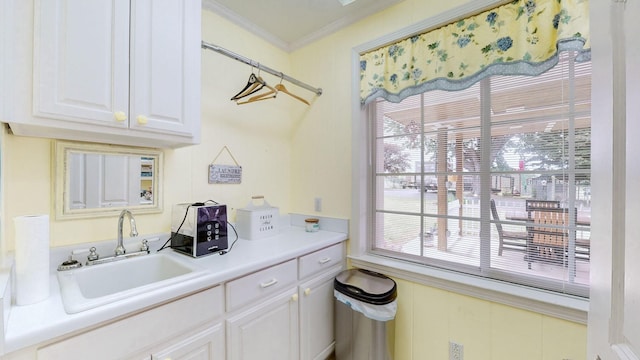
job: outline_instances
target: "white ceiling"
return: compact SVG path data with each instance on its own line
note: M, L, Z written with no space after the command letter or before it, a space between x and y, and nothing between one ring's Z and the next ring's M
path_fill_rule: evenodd
M340 0L202 0L203 8L214 12L241 26L286 51L292 51L368 16L404 0L357 0L345 6L341 5Z

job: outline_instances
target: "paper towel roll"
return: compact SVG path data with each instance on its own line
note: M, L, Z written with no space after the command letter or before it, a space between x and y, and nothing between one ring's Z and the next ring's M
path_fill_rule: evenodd
M44 300L49 297L50 291L49 276L49 251L50 247L49 240L49 215L34 215L32 216L22 216L14 218L15 232L15 296L17 305L26 305L35 303Z

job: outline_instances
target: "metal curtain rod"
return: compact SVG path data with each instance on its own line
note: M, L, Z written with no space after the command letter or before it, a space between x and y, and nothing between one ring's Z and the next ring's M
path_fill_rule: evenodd
M322 95L322 88L316 88L284 74L254 61L250 59L230 51L226 49L213 44L207 43L202 40L201 46L202 48L214 51L236 60L257 68L261 70L271 74L298 86L313 92L318 95Z

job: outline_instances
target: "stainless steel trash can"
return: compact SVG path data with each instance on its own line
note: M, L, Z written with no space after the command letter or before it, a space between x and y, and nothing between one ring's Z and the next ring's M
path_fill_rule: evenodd
M335 314L335 327L336 343L335 348L336 360L391 360L394 348L394 320L397 307L396 300L397 293L395 281L382 274L360 269L348 269L337 275L334 281L334 295L336 299Z

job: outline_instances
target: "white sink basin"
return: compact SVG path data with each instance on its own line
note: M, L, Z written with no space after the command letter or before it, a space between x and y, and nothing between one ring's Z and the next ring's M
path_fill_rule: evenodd
M79 312L168 286L198 276L201 272L185 263L165 254L151 254L97 265L87 266L77 269L57 272L63 304L66 312L70 314Z

